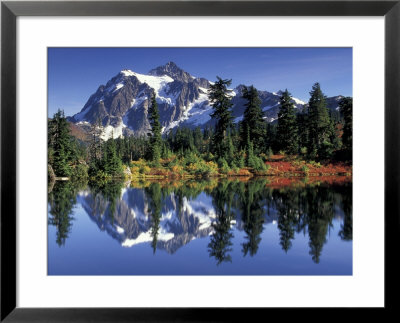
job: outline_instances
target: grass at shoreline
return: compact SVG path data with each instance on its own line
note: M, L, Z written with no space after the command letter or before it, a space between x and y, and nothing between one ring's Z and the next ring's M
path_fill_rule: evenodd
M226 169L219 167L215 162L202 160L197 163L191 163L185 164L178 160L163 160L157 165L141 160L131 162L131 168L125 167L125 174L127 178L138 179L163 179L167 178L176 179L191 179L213 177L262 177L266 176L279 177L307 177L330 176L343 176L352 177L352 166L348 164L340 162L332 163L319 163L312 161L307 161L294 158L289 158L283 155L273 155L265 162L266 170L256 170L249 167Z
M137 181L144 180L167 180L225 178L241 179L246 180L250 178L282 178L279 182L283 182L287 179L299 178L301 180L306 178L331 177L341 176L352 179L352 167L351 163L337 162L328 161L322 162L309 161L301 159L296 156L272 155L262 161L263 165L258 170L250 167L230 167L224 164L218 165L214 160L207 160L198 157L180 158L174 157L167 159L162 159L157 163L152 162L141 159L123 166L123 172L117 176L113 176L102 172L93 176L88 176L86 171L85 179L94 182L108 181L116 179ZM83 175L76 177L70 179L74 181L84 180ZM71 178L63 177L55 177L51 180L68 180Z

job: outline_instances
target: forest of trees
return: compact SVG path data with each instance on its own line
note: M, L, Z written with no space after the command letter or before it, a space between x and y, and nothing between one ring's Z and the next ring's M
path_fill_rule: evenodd
M271 155L279 153L305 160L323 162L341 161L352 163L352 98L346 97L339 102L339 114L328 110L326 99L318 82L311 89L308 105L300 111L294 107L294 102L288 90L283 92L280 98L280 108L277 121L270 123L265 120L258 92L254 86L244 87L242 95L246 102L242 121L238 123L233 122L231 97L229 87L232 81L217 77L216 82L209 87L209 101L213 111L211 115L213 126L209 126L204 129L197 128L193 129L178 127L162 135L159 113L155 94L151 97L148 115L151 128L147 135L138 137L132 136L103 141L101 137L103 129L101 121L91 126L88 142L79 141L69 133L69 125L63 111L59 110L48 122L48 167L54 171L55 176L76 179L119 177L123 176L124 169L123 165L130 167L133 161L143 160L148 167L162 167L166 168L195 167L197 173L212 174L217 167L217 173L247 168L262 172L267 170L266 162Z

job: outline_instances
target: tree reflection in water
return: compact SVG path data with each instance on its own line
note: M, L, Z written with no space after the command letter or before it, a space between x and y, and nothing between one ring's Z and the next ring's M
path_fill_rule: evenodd
M265 189L266 180L256 180L246 183L240 182L237 186L237 191L239 195L239 199L241 203L240 208L244 225L244 230L246 233L245 241L242 245L242 252L245 257L248 253L253 257L257 252L261 238L260 236L263 230L263 225L265 221L265 211L263 207L263 201L268 198L268 190Z
M216 188L211 193L216 214L216 220L212 225L214 232L211 237L210 242L208 245L210 257L215 257L218 265L224 262L231 262L232 260L231 255L228 253L232 251L232 242L233 234L231 226L231 222L233 219L233 213L231 209L232 201L234 196L234 192L232 189L232 183L228 181L220 182Z
M151 245L153 250L153 254L156 252L157 246L158 233L160 228L161 211L162 195L161 189L159 183L151 183L150 186L145 188L145 192L150 201L149 205L149 209L151 213L151 233L152 240Z
M117 207L121 197L121 191L124 186L123 182L119 180L115 181L109 181L89 182L90 193L94 196L94 200L99 202L98 205L104 207L108 207L107 213L110 218L112 223L114 222L115 214L117 211Z
M159 246L160 222L164 213L176 214L175 223L162 229L165 230L175 230L171 236L177 237L171 250L175 250L196 238L209 236L208 249L209 256L215 259L218 265L224 262L232 262L234 230L244 231L245 235L241 245L241 251L244 257L248 255L252 257L258 253L263 231L268 223L276 221L279 232L279 244L284 253L289 253L296 235L301 233L308 236L309 253L314 263L319 263L334 217L343 216L339 237L344 241L352 241L352 183L338 185L332 184L301 185L286 187L271 187L265 178L245 181L228 180L165 182L144 182L134 188L124 188L128 190L136 189L144 192L144 197L134 202L147 207L142 213L150 215L149 222L144 222L140 225L132 225L132 217L129 218L129 208L133 207L122 200L121 190L125 185L120 182L90 184L88 189L86 184L78 184L71 182L57 182L49 193L49 225L56 226L56 244L63 246L70 235L73 219L73 210L79 190L83 190L91 196L85 210L94 218L102 217L96 223L104 229L107 223L114 225L114 218L118 218L118 224L123 232L128 235L128 224L124 227L125 221L130 221L130 228L135 228L136 235L147 232L151 235L150 244L154 254ZM213 202L208 207L214 211L200 210L202 217L210 216L211 225L207 232L202 229L193 214L185 214L184 203L190 203L198 198L201 193ZM126 236L125 238L134 239L134 236ZM125 212L123 216L119 216L121 212Z
M48 224L56 227L56 242L59 247L64 246L71 230L73 218L73 209L76 203L76 195L80 185L69 181L53 183L49 187L48 199L49 211Z

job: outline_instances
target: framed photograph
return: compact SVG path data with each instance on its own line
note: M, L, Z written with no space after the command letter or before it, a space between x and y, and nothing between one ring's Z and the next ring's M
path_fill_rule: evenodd
M398 188L399 142L399 25L400 5L398 1L153 1L36 2L4 1L1 6L1 322L32 321L234 321L239 312L249 316L275 308L356 308L395 309L392 292L399 284L393 265L399 226Z

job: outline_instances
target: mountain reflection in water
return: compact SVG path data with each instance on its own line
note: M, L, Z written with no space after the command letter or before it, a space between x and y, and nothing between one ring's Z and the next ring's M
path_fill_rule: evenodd
M274 226L278 236L276 243L267 248L280 249L280 253L288 253L296 243L297 237L306 237L308 256L314 264L319 264L324 252L324 248L333 230L340 243L349 243L352 239L352 182L323 184L319 183L310 185L300 182L294 185L282 187L270 185L267 178L244 181L237 180L185 181L178 182L150 181L135 183L112 182L102 185L78 185L71 182L57 182L49 193L49 245L53 251L49 253L49 263L53 254L64 252L56 250L68 249L69 240L78 229L81 218L85 213L104 235L104 232L119 244L119 248L127 249L146 245L152 247L147 249L149 254L167 253L170 257L198 241L202 241L202 248L207 250L209 259L217 266L235 262L231 254L240 252L243 258L258 256L265 232L270 226ZM54 230L54 235L50 234L50 230ZM52 272L51 263L48 272Z

